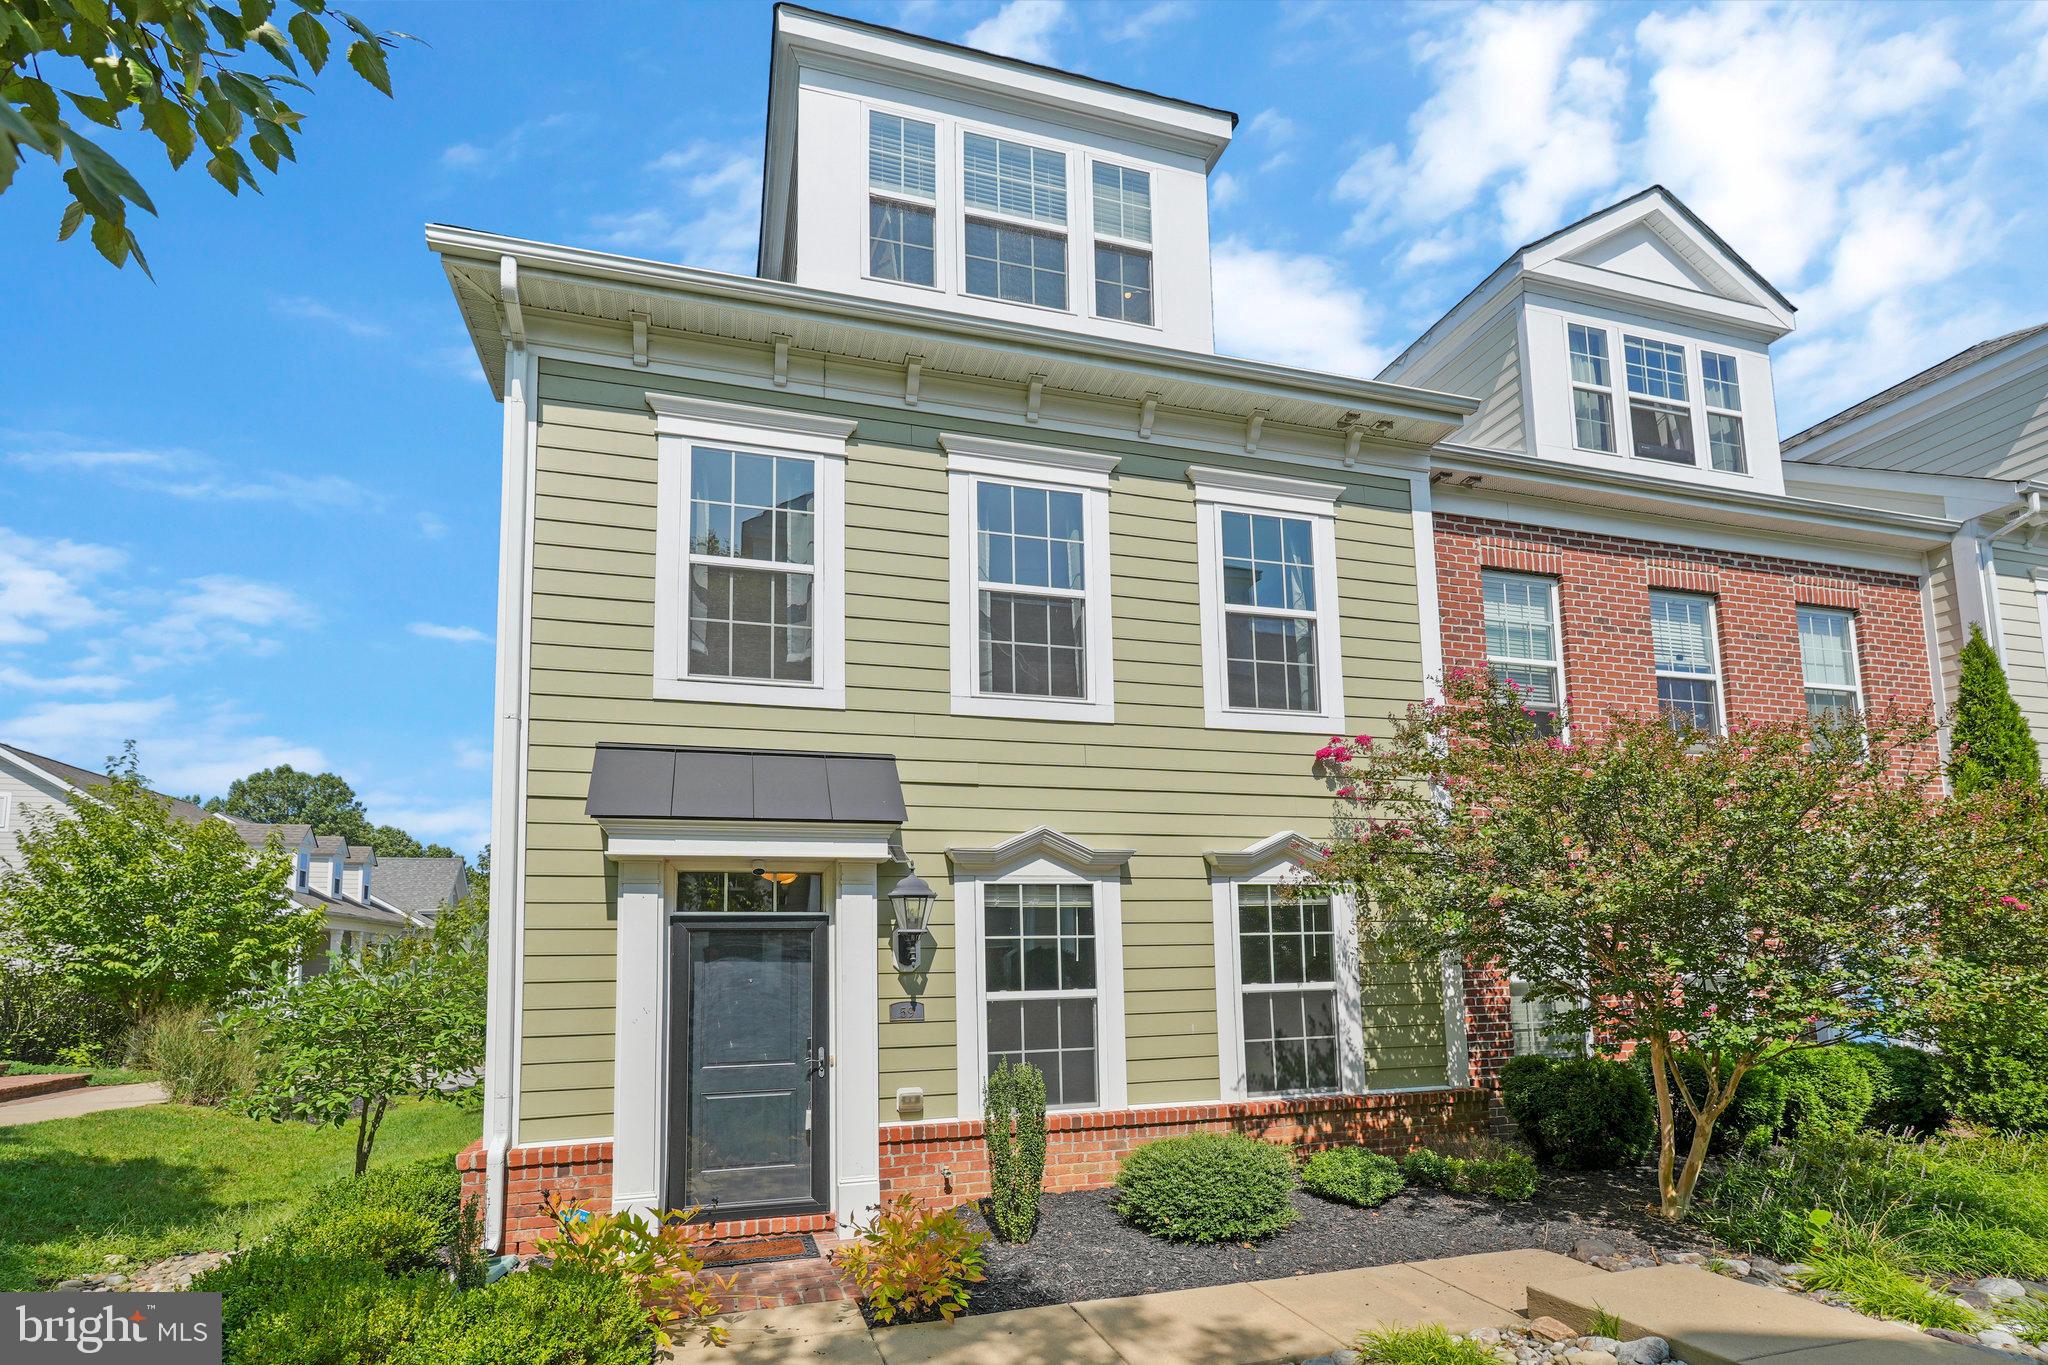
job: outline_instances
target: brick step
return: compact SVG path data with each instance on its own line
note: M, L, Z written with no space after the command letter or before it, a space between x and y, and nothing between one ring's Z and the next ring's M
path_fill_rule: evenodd
M88 1073L62 1073L45 1075L12 1075L0 1076L0 1102L46 1095L85 1087L90 1079Z

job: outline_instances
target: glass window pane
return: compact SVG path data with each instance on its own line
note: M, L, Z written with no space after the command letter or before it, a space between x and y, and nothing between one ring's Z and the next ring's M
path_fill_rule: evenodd
M1719 472L1746 473L1746 457L1742 419L1736 416L1710 412L1707 416L1711 467Z
M1574 424L1574 441L1579 448L1608 453L1615 452L1615 442L1611 396L1605 391L1574 388L1573 392Z
M1696 595L1652 592L1650 596L1651 628L1656 669L1661 672L1711 674L1716 672L1713 645L1712 609L1710 599Z
M869 182L871 187L928 199L935 193L935 127L929 123L878 111L869 116Z
M1606 331L1570 323L1568 332L1571 360L1571 377L1574 382L1604 387L1610 384L1608 369L1607 336Z
M1684 350L1678 345L1624 334L1624 357L1629 393L1683 403L1688 396Z
M1685 465L1696 464L1691 417L1688 410L1634 401L1629 405L1634 454L1638 457Z
M1318 711L1318 666L1317 623L1310 619L1269 617L1230 611L1225 618L1226 671L1230 707L1248 709L1298 711Z
M1555 664L1557 647L1550 580L1531 576L1485 571L1482 576L1483 611L1488 659L1497 660L1527 660Z
M807 573L697 565L690 574L688 674L701 676L810 681L812 676L812 635L809 626L811 582Z
M1066 223L1065 157L1059 153L970 132L963 137L963 194L969 206L1060 224Z
M1702 350L1701 357L1702 376L1705 401L1711 407L1739 411L1741 404L1736 356Z
M870 272L874 277L930 286L935 283L935 257L932 251L934 212L930 209L870 200Z
M1798 612L1798 628L1805 687L1810 688L1853 689L1856 685L1852 640L1851 615L1846 611L1801 606Z
M1716 684L1708 681L1668 678L1658 678L1657 683L1659 706L1675 728L1682 731L1689 728L1711 735L1719 734L1720 726Z

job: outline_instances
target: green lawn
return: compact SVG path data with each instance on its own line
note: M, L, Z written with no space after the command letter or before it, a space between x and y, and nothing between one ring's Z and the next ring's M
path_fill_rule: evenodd
M87 1086L107 1086L132 1084L154 1080L154 1073L118 1068L100 1068L53 1065L40 1065L11 1061L0 1061L0 1076L21 1075L77 1074L83 1071L88 1077Z
M247 1119L213 1109L162 1105L0 1128L0 1291L30 1291L103 1266L105 1256L123 1253L137 1262L185 1252L250 1245L299 1209L319 1186L353 1171L353 1129L321 1129ZM447 1103L417 1103L394 1109L383 1124L375 1149L374 1166L457 1152L474 1140L481 1129L478 1113Z

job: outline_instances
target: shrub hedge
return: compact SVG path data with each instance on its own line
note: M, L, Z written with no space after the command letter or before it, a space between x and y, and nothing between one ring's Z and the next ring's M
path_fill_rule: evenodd
M1123 1157L1117 1179L1117 1213L1134 1226L1164 1238L1202 1243L1259 1238L1278 1231L1293 1221L1295 1213L1288 1197L1297 1181L1290 1151L1237 1134L1201 1133L1156 1141L1136 1148Z
M1942 1070L1938 1058L1919 1048L1879 1043L1852 1044L1850 1050L1864 1061L1874 1084L1873 1105L1864 1119L1865 1126L1877 1130L1924 1134L1940 1131L1952 1116L1942 1092Z
M514 1274L485 1289L458 1296L420 1324L413 1336L391 1355L389 1365L646 1365L654 1354L647 1313L634 1292L621 1278L565 1269Z
M1413 1150L1402 1159L1401 1171L1409 1182L1459 1194L1491 1196L1510 1203L1531 1199L1539 1182L1534 1160L1526 1153L1494 1143L1482 1142L1471 1144L1464 1154L1441 1153L1425 1149Z
M1542 1056L1515 1057L1501 1072L1501 1096L1507 1112L1540 1161L1570 1169L1605 1170L1634 1164L1648 1153L1657 1135L1654 1099L1640 1069L1604 1058L1554 1059Z
M1406 1183L1398 1163L1387 1157L1360 1147L1344 1147L1314 1153L1301 1167L1300 1178L1303 1188L1322 1197L1362 1207L1376 1206L1402 1189Z
M1716 1124L1711 1147L1715 1152L1760 1151L1784 1140L1855 1131L1865 1123L1877 1099L1878 1087L1873 1065L1861 1048L1840 1045L1796 1050L1746 1072L1734 1100ZM1694 1125L1683 1103L1674 1096L1675 1129L1681 1153L1690 1145ZM1699 1095L1705 1084L1704 1066L1689 1056L1681 1061L1687 1086ZM1647 1058L1638 1064L1647 1072Z

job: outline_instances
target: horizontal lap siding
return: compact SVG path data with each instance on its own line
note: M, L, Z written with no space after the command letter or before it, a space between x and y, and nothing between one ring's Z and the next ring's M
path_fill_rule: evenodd
M1329 827L1329 794L1309 771L1316 736L1212 731L1204 728L1194 506L1183 457L1137 443L1088 443L1124 455L1110 494L1117 724L1097 725L951 716L947 493L939 430L977 430L973 422L842 409L790 395L787 404L861 418L847 464L847 711L657 701L651 699L656 438L643 393L653 386L759 403L760 397L602 367L548 363L541 378L528 766L522 1143L610 1133L614 927L598 829L583 814L593 744L602 740L881 751L897 757L910 816L903 838L920 871L940 889L922 1023L881 1024L881 1094L887 1119L898 1087L923 1086L928 1118L956 1113L953 927L945 848L994 844L1043 821L1092 846L1136 848L1122 896L1130 1102L1214 1099L1219 1091L1210 900L1203 855L1295 828L1312 836ZM1421 669L1410 517L1405 483L1344 475L1337 562L1350 728L1385 731L1386 717L1419 695ZM1444 1073L1438 988L1389 971L1367 991L1377 1086L1436 1083ZM905 996L897 976L880 972L881 1008Z
M1996 547L1999 593L2000 628L2005 648L2005 663L2010 690L2027 717L2044 758L2048 762L2048 654L2044 654L2043 627L2036 571L2048 572L2048 549L2034 550L2002 543Z

